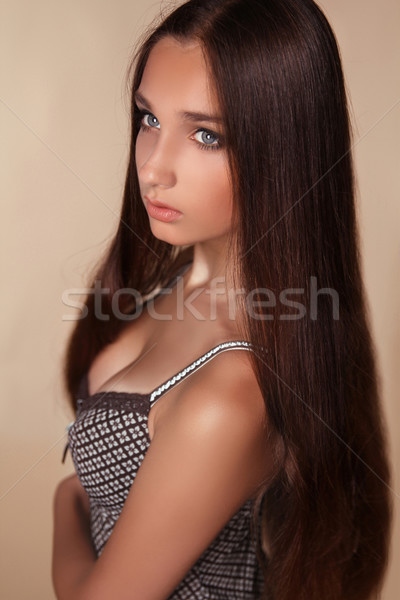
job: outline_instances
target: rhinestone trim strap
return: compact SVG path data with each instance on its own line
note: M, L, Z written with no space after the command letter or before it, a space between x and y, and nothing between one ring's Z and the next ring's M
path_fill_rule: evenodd
M197 370L213 357L217 353L235 348L246 350L253 350L253 344L245 341L235 341L233 342L228 342L222 343L212 349L203 355L173 377L153 391L150 397L150 404L152 404L166 391L172 386L184 379L188 375Z

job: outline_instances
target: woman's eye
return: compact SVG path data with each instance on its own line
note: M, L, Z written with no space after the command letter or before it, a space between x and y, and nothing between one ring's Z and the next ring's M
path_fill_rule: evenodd
M210 131L206 130L198 130L194 135L195 140L204 146L211 148L219 148L220 144L219 139L216 134L215 134Z
M152 128L160 128L160 124L158 120L153 114L149 113L145 113L142 118L142 123L145 127Z
M217 150L221 148L221 138L211 131L206 129L199 129L194 133L193 138L198 144L200 149L207 150ZM145 132L154 129L159 129L161 128L159 120L151 113L137 108L136 112L140 125L140 129Z

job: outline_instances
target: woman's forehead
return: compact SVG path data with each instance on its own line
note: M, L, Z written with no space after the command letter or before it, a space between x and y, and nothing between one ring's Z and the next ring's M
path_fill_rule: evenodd
M213 91L212 81L207 67L202 48L199 43L192 41L181 42L171 37L165 37L154 46L149 55L143 74L139 88L139 93L151 101L167 103L172 102L178 112L190 111L195 112L217 113L218 102Z

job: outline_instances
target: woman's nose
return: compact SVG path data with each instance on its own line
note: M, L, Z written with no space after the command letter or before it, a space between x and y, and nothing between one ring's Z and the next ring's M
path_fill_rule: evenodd
M136 161L139 180L142 184L153 186L173 187L176 183L175 156L174 144L169 142L160 136L153 136L157 139L143 142L138 138L136 148Z

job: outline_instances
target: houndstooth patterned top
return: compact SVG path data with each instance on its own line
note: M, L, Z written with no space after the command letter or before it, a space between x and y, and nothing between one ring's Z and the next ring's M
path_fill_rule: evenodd
M149 446L148 416L151 408L169 389L178 384L221 352L236 349L252 350L252 344L243 341L221 343L203 355L149 394L108 391L89 395L86 376L82 381L76 419L68 428L68 443L77 474L90 499L92 540L98 557L102 551L122 510L125 501ZM255 540L250 528L252 502L251 498L231 518L185 576L168 600L254 600L259 597L262 587L262 577L255 553Z

